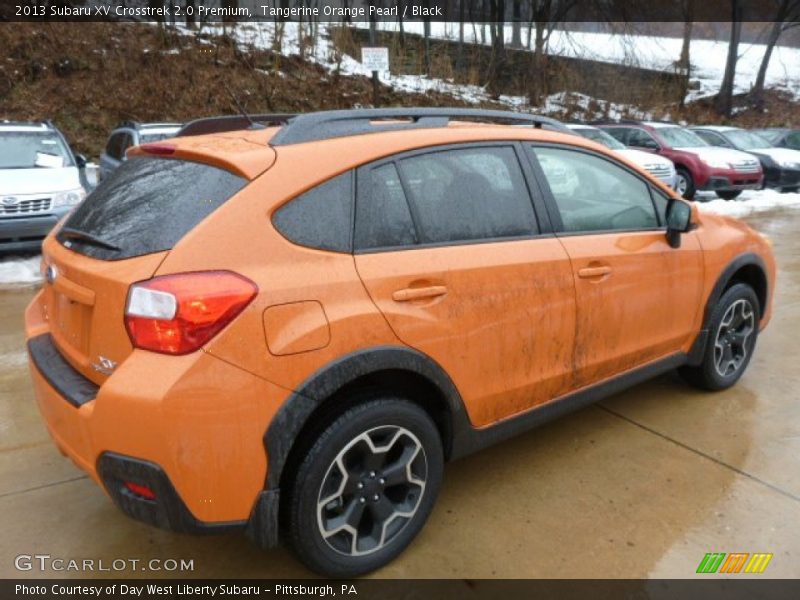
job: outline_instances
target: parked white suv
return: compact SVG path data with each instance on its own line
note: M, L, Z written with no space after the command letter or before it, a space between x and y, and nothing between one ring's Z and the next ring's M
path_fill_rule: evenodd
M86 192L81 180L81 171L86 165L85 157L74 155L60 131L49 123L24 123L0 121L0 253L38 249L43 239L60 219L70 210L84 199Z
M655 177L671 188L675 190L677 181L675 165L667 158L651 153L629 148L601 129L593 126L582 124L567 124L567 127L575 133L605 146L615 151L634 163L642 167Z

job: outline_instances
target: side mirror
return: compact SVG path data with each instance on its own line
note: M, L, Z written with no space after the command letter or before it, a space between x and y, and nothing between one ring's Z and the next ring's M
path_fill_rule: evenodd
M75 157L76 164L78 169L85 169L85 168L87 164L87 159L84 155L80 154L76 154Z
M681 234L690 230L692 210L689 204L680 200L671 199L668 204L666 212L667 240L671 247L676 248L680 247L681 242L680 238Z

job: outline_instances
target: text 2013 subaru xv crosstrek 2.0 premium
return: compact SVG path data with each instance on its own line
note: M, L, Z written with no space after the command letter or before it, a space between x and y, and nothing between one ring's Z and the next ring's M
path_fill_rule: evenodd
M42 260L47 282L26 311L26 325L32 377L40 410L58 447L93 478L128 516L183 532L243 529L262 547L284 540L310 568L329 575L350 576L374 570L398 555L422 528L438 493L444 462L496 442L657 374L678 368L690 382L713 391L734 385L749 364L759 332L769 320L776 267L767 241L738 220L703 214L628 160L582 137L545 130L553 124L544 118L500 112L438 109L381 109L253 117L262 127L239 117L194 121L176 139L140 147L46 239Z

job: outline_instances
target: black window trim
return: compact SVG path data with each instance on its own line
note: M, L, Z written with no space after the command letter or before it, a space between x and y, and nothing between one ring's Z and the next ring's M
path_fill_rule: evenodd
M614 158L592 150L563 143L529 141L524 143L526 152L537 179L541 182L542 193L553 228L554 236L559 237L567 237L597 235L605 235L614 233L659 232L666 232L666 225L662 221L654 197L654 193L665 193L656 188L643 176L627 165L614 159ZM600 158L630 173L645 184L659 225L659 227L645 228L596 230L571 232L565 230L559 209L551 190L547 179L535 153L535 148L549 148L572 151Z
M505 140L469 141L434 145L397 153L360 165L354 169L356 179L354 187L355 194L353 226L353 251L354 255L404 251L453 246L461 246L547 238L552 238L554 234L550 219L541 195L542 189L533 172L526 152L522 146L524 142L517 137ZM398 164L403 159L451 150L481 148L488 147L510 147L515 153L532 208L539 233L516 236L508 236L466 240L439 242L419 242L420 234L417 224L419 218L407 194L407 183ZM414 226L416 243L412 245L387 246L361 249L355 245L355 229L358 218L359 182L364 180L368 171L381 167L387 164L394 164L401 184L409 212ZM534 190L540 193L535 195Z

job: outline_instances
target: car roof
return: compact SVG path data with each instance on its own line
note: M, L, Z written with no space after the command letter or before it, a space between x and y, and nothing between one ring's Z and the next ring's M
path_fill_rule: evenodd
M57 131L55 127L47 123L25 122L4 121L0 121L0 130L4 131L23 132L32 132Z
M643 121L642 124L655 129L674 127L682 127L681 125L674 123L670 122L650 121Z
M591 125L580 123L566 123L566 127L573 130L586 129L591 130L595 130L599 129L598 127Z
M125 121L115 126L114 131L122 129L131 129L140 131L145 130L157 129L176 130L182 127L182 123L166 122L160 122L144 123L133 121Z
M699 126L693 126L689 128L693 130L700 129L721 132L733 131L737 131L743 129L736 127L730 126L708 125L703 125Z
M459 122L454 121L445 127L402 129L348 136L284 145L270 144L283 127L272 127L179 137L131 148L129 155L145 156L162 154L163 149L174 158L206 162L235 172L249 179L253 179L265 171L279 153L281 160L300 165L317 165L309 176L334 171L343 172L367 163L404 152L463 143L531 141L558 143L591 150L618 158L607 147L575 134L530 127L522 128L505 125Z

